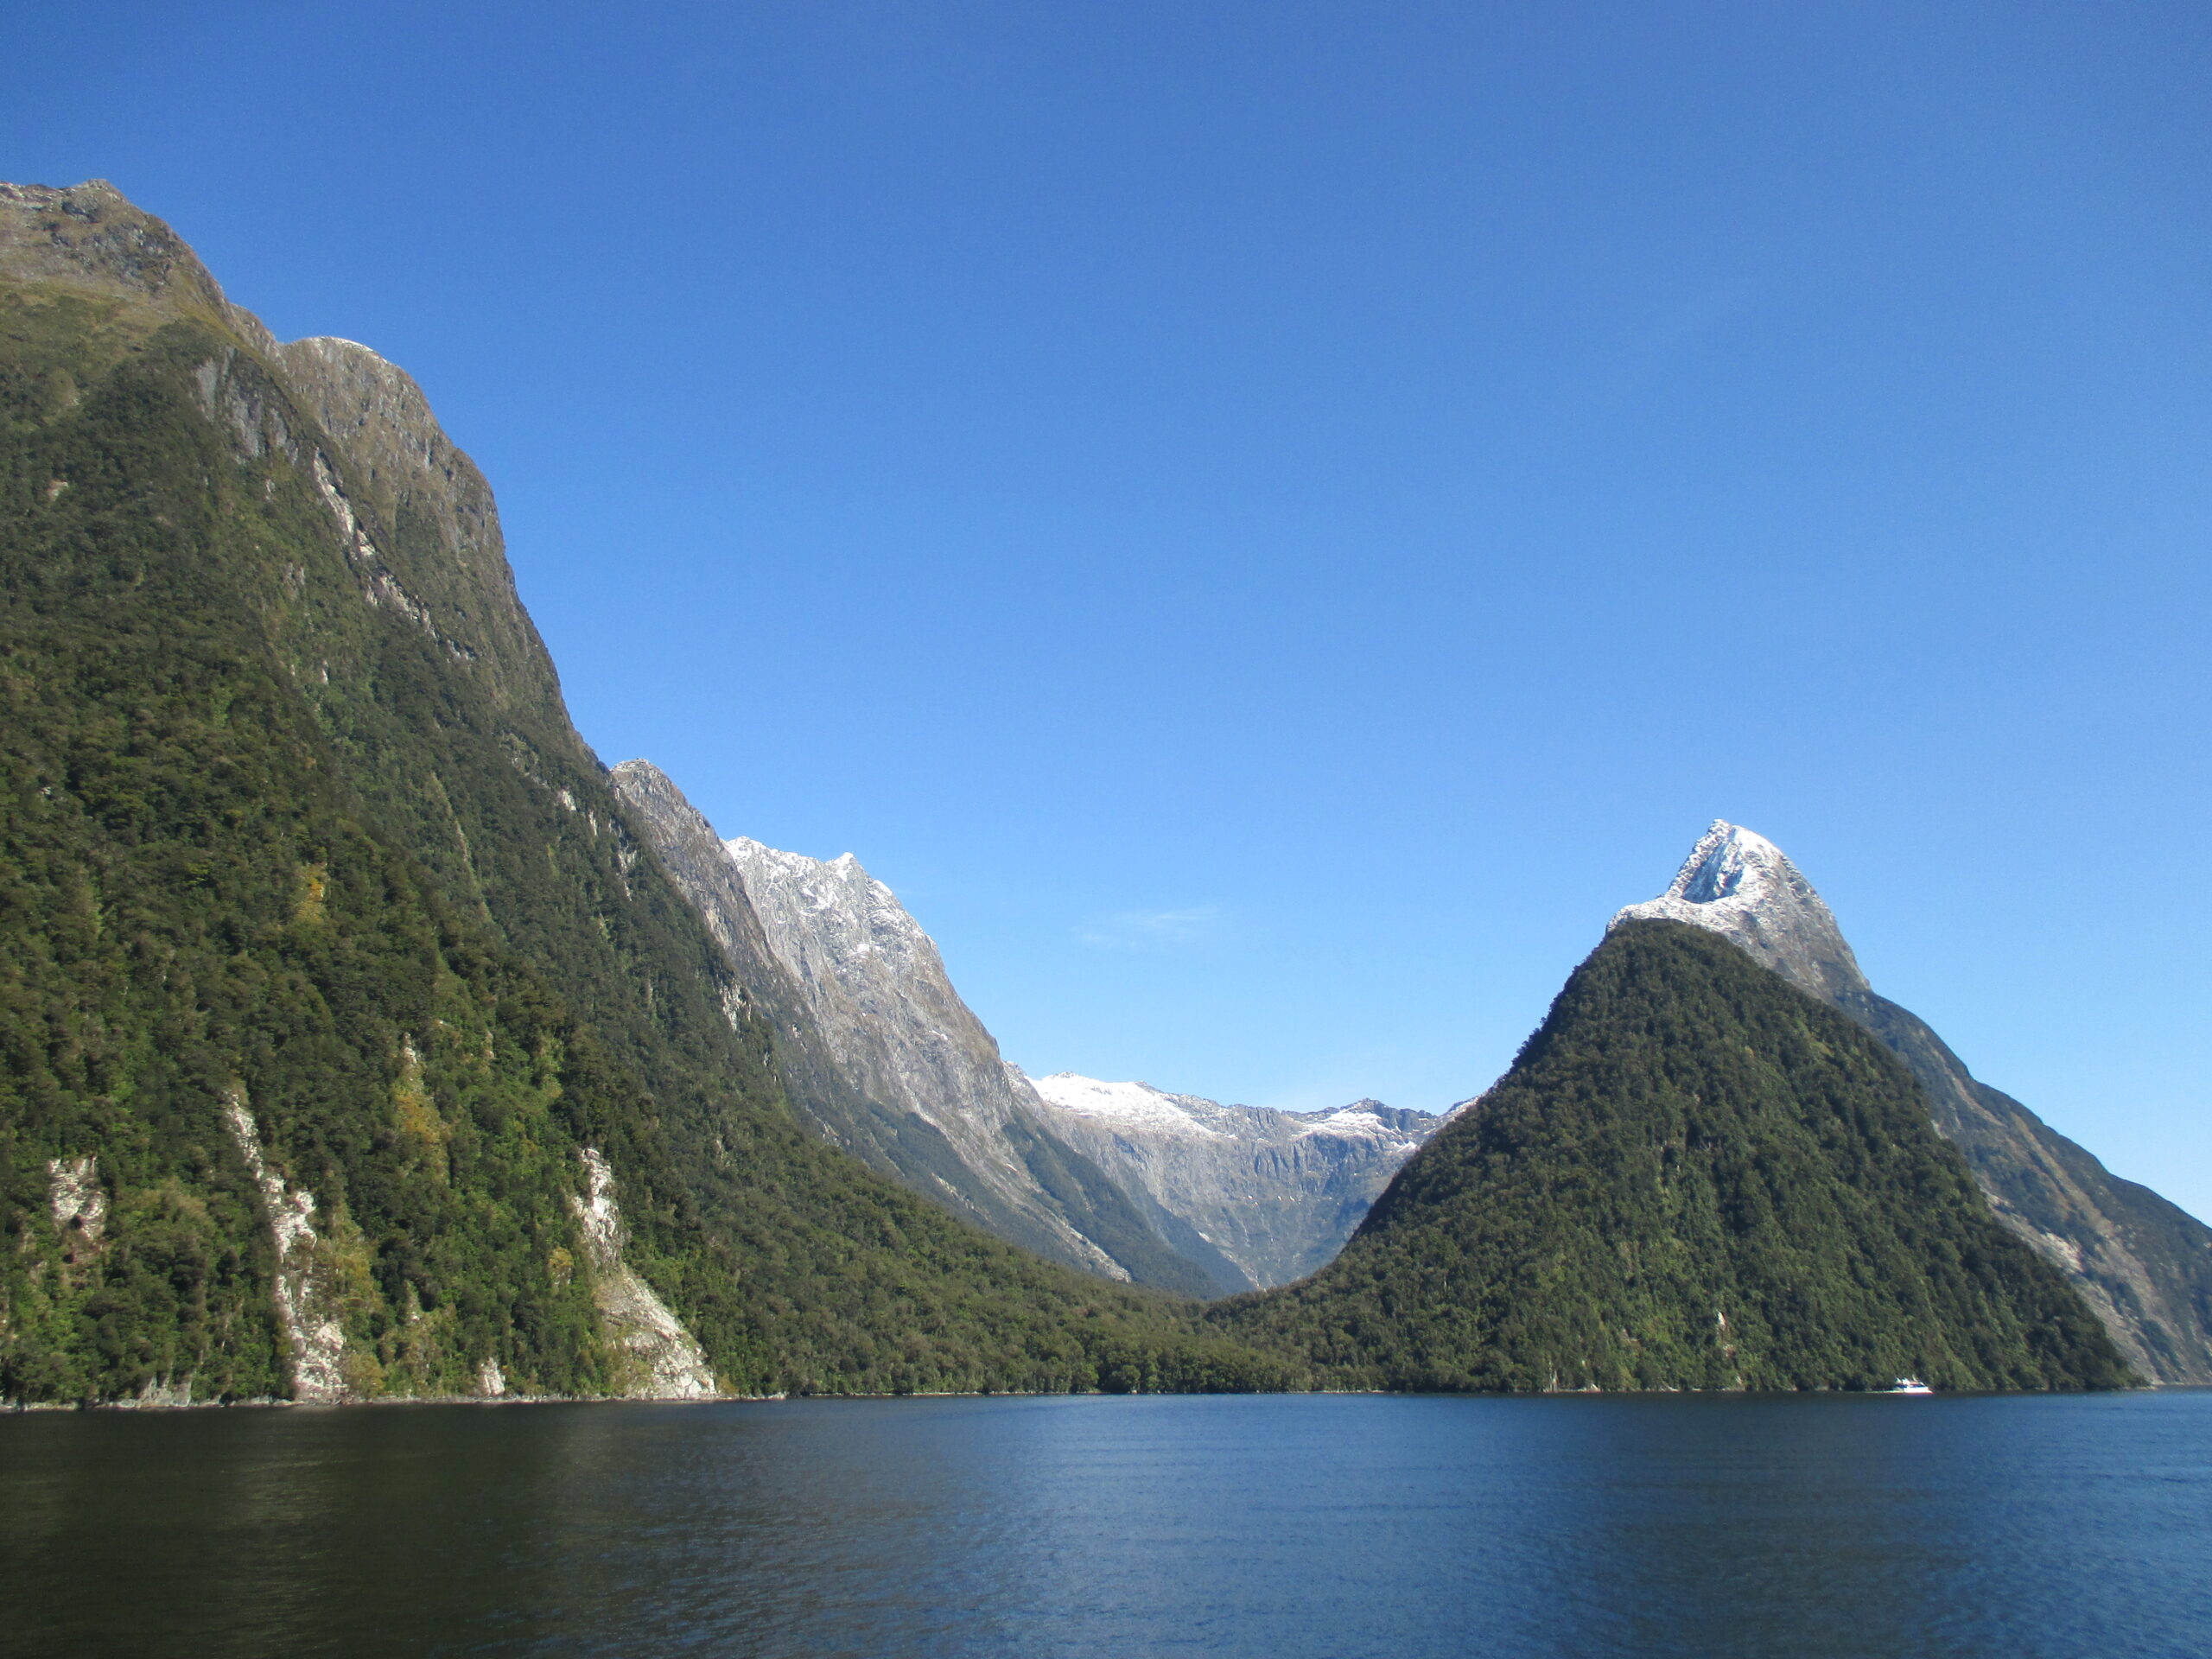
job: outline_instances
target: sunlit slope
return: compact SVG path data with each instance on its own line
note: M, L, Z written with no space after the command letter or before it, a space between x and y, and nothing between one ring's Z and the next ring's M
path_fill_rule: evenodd
M1331 1385L1408 1389L1868 1389L1913 1374L1940 1388L2066 1389L2123 1386L2131 1376L2094 1317L2059 1274L1991 1217L1959 1153L1938 1138L1912 1074L1878 1040L1709 933L1669 920L1623 923L1574 973L1503 1080L1408 1164L1335 1263L1294 1287L1222 1306L1223 1327L1302 1352Z
M746 842L724 842L666 774L636 759L612 768L611 785L678 889L694 905L777 1037L778 1073L789 1103L823 1138L965 1220L1037 1254L1109 1278L1197 1295L1229 1287L1171 1246L1105 1171L1038 1122L1035 1097L1002 1061L994 1039L957 994L932 943L889 892L849 858L827 864ZM759 855L740 861L740 846Z
M661 1391L636 1339L638 1297L665 1303L719 1386L740 1390L1250 1385L1279 1371L1192 1329L1184 1304L1099 1284L987 1238L805 1136L784 1106L757 1023L708 934L636 836L560 704L554 672L512 592L487 491L397 370L344 341L278 345L233 308L167 229L101 186L0 193L0 1142L1 1395L12 1399ZM585 1224L590 1147L603 1155L620 1209Z

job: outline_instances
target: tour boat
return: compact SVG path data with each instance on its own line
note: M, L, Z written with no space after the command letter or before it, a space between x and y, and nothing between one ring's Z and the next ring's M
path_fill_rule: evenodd
M1933 1392L1931 1388L1916 1376L1902 1376L1897 1378L1893 1388L1884 1392L1900 1395L1928 1395Z

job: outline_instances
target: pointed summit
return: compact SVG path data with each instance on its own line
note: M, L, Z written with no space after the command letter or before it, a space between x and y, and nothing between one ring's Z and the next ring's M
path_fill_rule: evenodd
M1837 1008L1876 1036L1909 1065L1923 1088L1937 1132L1961 1147L1998 1218L2064 1271L2099 1314L2123 1355L2148 1378L2202 1387L2212 1379L2212 1230L2146 1188L2113 1177L2090 1154L2045 1125L2018 1101L1980 1081L1924 1021L1873 991L1821 897L1778 848L1750 830L1717 819L1699 841L1663 895L1619 912L1611 926L1652 919L1681 922L1719 935L1799 988Z
M1747 829L1716 818L1691 850L1667 891L1658 898L1622 909L1610 925L1637 919L1673 919L1721 934L1807 993L1833 1001L1870 988L1825 901L1776 845Z
M1574 973L1505 1077L1407 1163L1334 1262L1284 1291L1223 1305L1221 1325L1306 1354L1326 1388L1454 1390L1880 1389L1907 1373L1957 1389L2123 1387L2129 1367L2062 1274L1993 1218L1959 1154L1939 1140L1911 1074L1847 1016L1783 982L1711 931L1665 918L1618 925Z

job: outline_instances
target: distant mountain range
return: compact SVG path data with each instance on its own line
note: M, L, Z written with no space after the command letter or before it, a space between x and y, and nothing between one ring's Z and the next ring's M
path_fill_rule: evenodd
M1444 1118L1365 1102L1297 1115L1007 1065L918 923L850 855L823 861L719 835L653 766L602 767L570 724L553 666L516 594L490 490L404 372L348 340L276 341L163 224L97 183L0 187L0 1402L21 1404L576 1395L1278 1388L1869 1388L1909 1371L1942 1387L2070 1388L2212 1380L2212 1230L2097 1162L1970 1074L1923 1024L1872 992L1818 894L1769 842L1716 823L1662 898L1623 912L1503 1080Z
M1047 1123L1123 1181L1171 1240L1195 1239L1236 1270L1224 1289L1262 1289L1290 1282L1318 1269L1334 1255L1401 1166L1437 1131L1444 1118L1364 1099L1333 1110L1302 1113L1221 1103L1192 1095L1170 1094L1140 1082L1110 1083L1062 1073L1031 1080Z

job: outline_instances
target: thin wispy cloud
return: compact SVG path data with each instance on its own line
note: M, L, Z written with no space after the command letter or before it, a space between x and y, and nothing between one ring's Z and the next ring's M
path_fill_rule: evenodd
M1133 950L1168 949L1195 944L1217 933L1224 916L1219 906L1206 906L1122 912L1097 919L1077 930L1077 937L1084 943L1104 948Z

